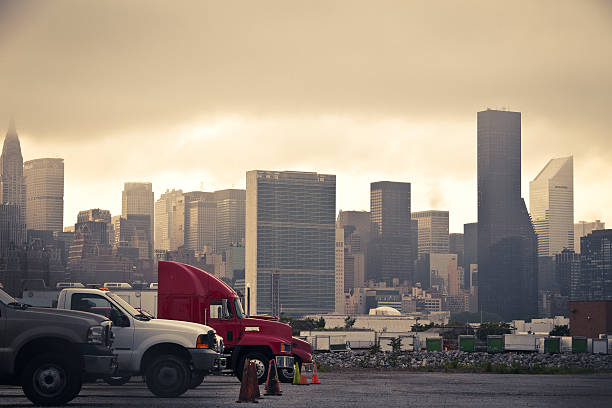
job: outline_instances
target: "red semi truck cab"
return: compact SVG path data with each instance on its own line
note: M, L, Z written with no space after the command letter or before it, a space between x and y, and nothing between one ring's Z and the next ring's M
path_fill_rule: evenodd
M275 358L278 368L279 380L290 383L293 379L293 369L294 361L308 369L312 366L312 348L309 343L294 337L290 326L280 322L276 318L265 316L246 317L238 295L231 287L211 274L192 266L176 262L160 261L158 265L158 318L186 321L204 324L216 329L217 334L223 337L226 352L230 354L227 368L231 368L237 377L241 377L244 362L247 358L256 362L258 378L261 384L266 378L270 359Z

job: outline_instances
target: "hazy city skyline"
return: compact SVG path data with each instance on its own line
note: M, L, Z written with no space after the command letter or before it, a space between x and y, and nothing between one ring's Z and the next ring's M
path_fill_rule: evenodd
M610 48L612 5L604 2L540 2L536 3L446 2L430 5L407 2L386 2L377 5L355 2L297 4L278 2L233 5L195 2L181 8L169 3L71 2L36 3L0 0L0 54L12 57L0 63L0 128L5 135L10 115L14 115L25 161L49 156L65 159L65 225L72 225L79 210L100 207L119 215L122 185L130 181L152 182L156 200L167 189L215 191L230 188L245 188L245 171L260 168L337 174L337 210L369 210L369 183L380 180L412 183L412 210L450 210L450 232L462 232L462 224L476 221L476 111L504 106L523 113L523 167L521 177L523 196L528 203L528 184L550 158L575 156L575 220L607 220L612 196L600 175L612 173L610 129L612 119L605 113L612 100L612 52Z

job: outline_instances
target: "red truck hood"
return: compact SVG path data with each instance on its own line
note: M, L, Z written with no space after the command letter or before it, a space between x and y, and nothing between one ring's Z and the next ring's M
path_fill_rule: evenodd
M292 329L288 324L282 323L274 320L251 317L249 318L239 319L242 327L242 331L248 333L256 333L275 336L284 339L287 343L291 343L292 333ZM258 330L254 329L258 327Z

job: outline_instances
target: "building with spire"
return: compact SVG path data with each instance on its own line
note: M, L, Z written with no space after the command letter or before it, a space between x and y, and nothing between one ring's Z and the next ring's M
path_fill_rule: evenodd
M25 224L25 185L23 173L23 158L20 146L20 143L13 119L11 121L3 145L2 155L0 157L0 203L16 205L20 207L20 224Z
M1 156L0 157L0 203L3 207L0 211L0 236L2 239L0 246L3 250L13 246L21 246L26 238L25 231L25 186L23 174L23 160L18 135L16 131L14 121L11 120L4 142Z

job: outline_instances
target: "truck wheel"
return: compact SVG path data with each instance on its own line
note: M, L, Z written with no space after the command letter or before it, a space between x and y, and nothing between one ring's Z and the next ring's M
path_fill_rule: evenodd
M148 366L145 372L145 377L146 383L150 391L157 396L165 398L172 397L177 397L186 392L190 385L191 375L187 362L183 359L177 356L170 354L162 355L154 359Z
M189 389L193 389L198 387L203 381L208 372L204 371L192 371L191 376L191 380L190 384Z
M22 374L22 388L27 398L36 405L50 406L51 405L64 405L76 397L80 391L82 384L80 371L77 363L69 358L61 355L51 354L42 354L34 357L26 364Z
M114 386L120 386L125 384L129 382L131 378L130 376L121 377L119 376L114 376L110 377L105 377L104 380L107 384Z
M278 371L278 377L280 382L285 383L291 383L293 382L294 372L294 367L289 367L291 368L279 368ZM298 364L300 364L299 361Z
M243 356L242 360L238 368L237 375L238 379L242 381L242 373L245 362L248 359L255 362L257 370L258 383L263 384L266 380L268 371L269 363L269 358L263 354L259 352L249 352Z

